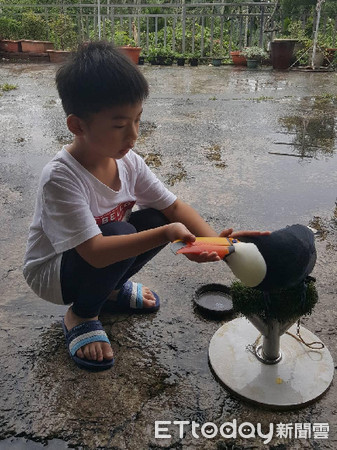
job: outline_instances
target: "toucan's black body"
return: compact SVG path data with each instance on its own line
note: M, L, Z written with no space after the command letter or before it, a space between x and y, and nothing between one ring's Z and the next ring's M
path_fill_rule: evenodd
M253 243L257 246L265 261L267 266L266 276L263 281L255 288L264 291L271 291L290 288L299 284L310 274L314 267L316 260L316 252L313 233L308 227L297 224L273 232L269 235L240 237L240 241Z

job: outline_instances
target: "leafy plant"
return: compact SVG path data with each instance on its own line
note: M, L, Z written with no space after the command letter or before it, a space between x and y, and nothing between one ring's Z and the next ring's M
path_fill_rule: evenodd
M267 59L268 55L266 51L262 48L257 46L251 46L253 47L248 47L244 48L242 52L243 56L248 60L249 59L253 59L261 62Z
M40 15L36 14L32 11L27 12L22 14L22 34L21 38L35 40L46 40L48 37L48 24L46 20Z
M171 49L172 48L166 47L159 47L161 48L157 48L157 56L160 56L166 58L173 58L174 54Z
M198 59L202 56L201 55L200 51L194 51L196 52L191 52L186 55L188 59Z
M113 41L116 46L136 46L136 43L133 38L130 38L127 32L122 30L116 30L113 36Z
M172 51L170 47L161 47L151 46L153 47L149 47L149 49L147 57L149 62L153 64L168 65L172 64L175 55L173 51Z
M225 49L224 45L222 44L221 44L220 40L213 40L211 47L212 56L215 58L224 58L228 53L228 49Z
M68 16L64 14L59 14L51 19L49 22L50 34L50 38L54 45L56 49L69 50L73 50L76 46L78 42L78 39L73 20Z
M287 30L283 36L281 36L290 39L295 39L297 40L306 47L312 43L311 35L312 31L311 29L304 28L302 22L298 20L299 21L293 21L288 24Z
M174 55L173 55L175 59L186 59L186 54L178 52L174 52Z
M19 21L12 18L6 17L0 17L0 38L3 39L11 39L16 40L22 37L21 24Z

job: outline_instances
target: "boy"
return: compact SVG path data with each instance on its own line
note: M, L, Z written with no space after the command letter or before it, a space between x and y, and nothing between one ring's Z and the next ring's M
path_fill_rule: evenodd
M42 298L55 303L71 304L64 318L63 327L70 355L79 367L95 370L108 369L113 363L112 349L98 316L103 306L110 310L153 312L159 308L159 297L141 284L129 282L129 278L135 274L169 242L176 240L194 241L196 236L217 236L216 232L190 207L165 188L139 156L131 150L137 140L143 102L148 97L148 84L139 69L112 45L104 42L95 42L84 46L57 71L56 84L67 118L67 125L74 137L73 142L63 148L46 166L42 172L34 217L30 229L24 264L24 276L35 293ZM198 262L220 261L217 253L205 253L188 258ZM232 230L224 230L221 235L229 235ZM135 203L140 209L132 213Z

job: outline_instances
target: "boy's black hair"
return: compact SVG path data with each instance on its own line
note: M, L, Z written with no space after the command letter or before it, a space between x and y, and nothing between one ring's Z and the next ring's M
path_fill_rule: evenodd
M113 44L101 41L83 44L59 69L56 75L56 83L58 91L66 115L74 114L79 117L85 119L105 108L130 104L134 104L147 98L149 90L147 81L136 65L126 56L119 51Z

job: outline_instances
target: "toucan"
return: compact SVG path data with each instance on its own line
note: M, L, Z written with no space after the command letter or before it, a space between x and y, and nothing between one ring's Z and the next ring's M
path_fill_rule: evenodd
M287 289L298 285L306 279L313 269L317 258L314 233L306 226L299 224L295 224L273 232L268 235L244 236L239 239L223 238L196 238L196 242L188 243L177 241L172 244L172 250L177 254L189 254L194 253L199 254L205 251L215 251L227 264L237 278L246 286L269 292L281 289Z

